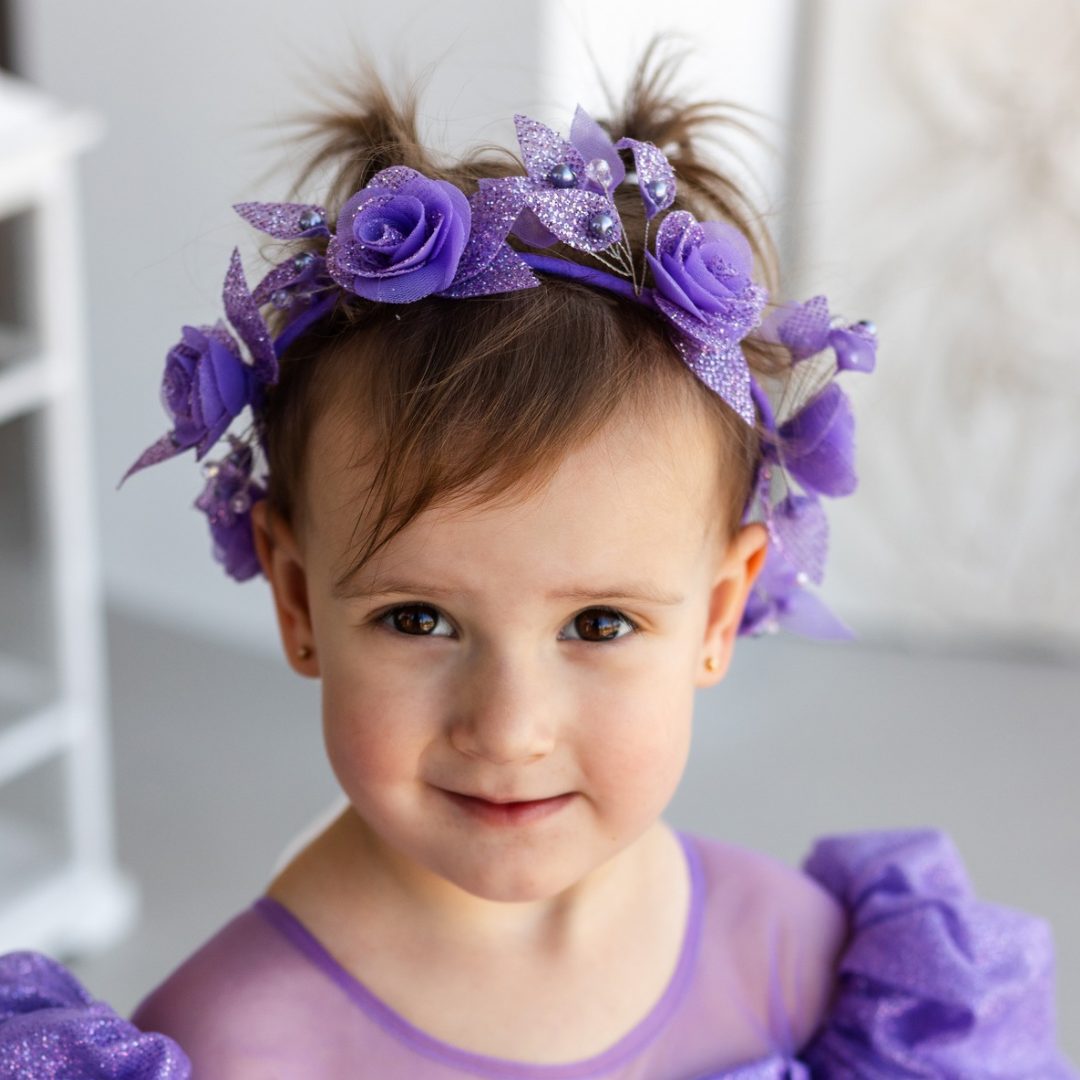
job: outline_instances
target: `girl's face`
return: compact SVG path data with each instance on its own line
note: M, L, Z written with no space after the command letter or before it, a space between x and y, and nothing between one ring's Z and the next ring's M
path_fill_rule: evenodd
M366 477L351 467L329 421L316 432L303 535L294 538L280 521L268 531L265 509L256 520L261 554L273 585L287 653L298 671L322 678L324 732L332 768L362 822L391 865L435 875L474 895L501 902L550 898L578 883L644 835L659 817L678 784L690 745L693 688L722 678L749 586L763 556L764 532L755 525L725 545L718 510L715 436L683 415L678 423L619 421L564 461L541 491L501 503L429 509L343 585Z

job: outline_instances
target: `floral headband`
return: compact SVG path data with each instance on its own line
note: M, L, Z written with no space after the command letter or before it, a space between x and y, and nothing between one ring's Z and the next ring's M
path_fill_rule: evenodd
M614 142L579 106L568 140L542 124L521 115L514 117L526 175L483 179L470 197L453 185L401 166L384 169L343 205L333 232L322 206L292 203L242 203L234 209L255 228L279 240L328 240L324 252L305 250L276 265L252 291L234 250L223 290L226 323L185 329L167 358L161 396L174 428L144 452L124 477L193 448L199 461L224 437L230 449L223 458L203 465L207 486L194 504L208 515L216 559L240 582L257 574L250 508L266 495L264 458L253 429L238 437L228 429L246 407L257 413L266 387L278 381L278 357L349 295L389 304L411 303L428 296L462 299L538 287L538 273L569 278L624 296L659 312L684 362L748 424L758 421L764 430L764 456L744 517L763 520L770 537L769 555L746 609L740 633L759 633L784 628L815 637L842 638L850 633L805 586L822 582L829 530L819 497L849 495L854 489L854 423L849 401L831 379L809 402L779 423L765 391L753 380L740 344L750 333L787 347L794 364L832 349L837 370L873 371L878 340L869 322L844 325L831 317L824 296L777 309L762 323L768 292L752 280L752 251L746 238L729 223L697 220L685 210L665 213L649 252L648 227L675 202L676 178L668 159L655 145L627 138ZM646 211L646 263L653 285L641 281L612 194L628 177L620 150L633 156L635 181ZM593 257L596 267L546 254L517 252L507 241L511 234L535 249L566 246ZM274 337L260 311L268 305L285 312L284 327Z

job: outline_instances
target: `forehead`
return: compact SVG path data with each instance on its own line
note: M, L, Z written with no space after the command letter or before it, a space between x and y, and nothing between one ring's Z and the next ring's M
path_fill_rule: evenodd
M572 566L580 575L600 574L616 563L628 574L653 575L664 562L692 561L725 530L718 438L700 412L684 409L670 416L668 410L619 416L548 471L539 472L505 491L470 491L433 502L356 573L348 577L381 497L372 491L378 464L350 424L331 417L315 426L306 494L303 543L334 583L359 592L378 577L397 573L408 563L443 574L452 566L460 573L469 559L492 566L497 559L509 572L536 572L550 576L558 568Z

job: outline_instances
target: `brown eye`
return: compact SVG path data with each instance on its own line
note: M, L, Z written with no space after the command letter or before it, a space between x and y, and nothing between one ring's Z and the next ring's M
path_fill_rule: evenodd
M624 636L635 628L625 616L613 610L598 608L593 608L580 613L565 627L560 637L591 642L608 642Z
M401 633L416 636L439 636L447 634L449 629L445 619L435 608L425 605L416 604L398 607L387 614L386 620L394 629Z

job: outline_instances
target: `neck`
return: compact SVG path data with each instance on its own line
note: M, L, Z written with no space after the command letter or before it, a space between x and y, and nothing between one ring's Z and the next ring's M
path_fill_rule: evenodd
M345 926L366 937L407 937L411 942L428 941L433 948L445 941L469 942L471 948L558 951L575 949L576 943L603 933L611 926L613 913L627 910L627 897L647 897L657 881L669 880L673 868L681 868L683 857L678 841L664 823L657 822L638 840L558 894L538 899L508 902L476 896L389 847L350 806L277 877L267 892L293 910L320 938L339 937Z

